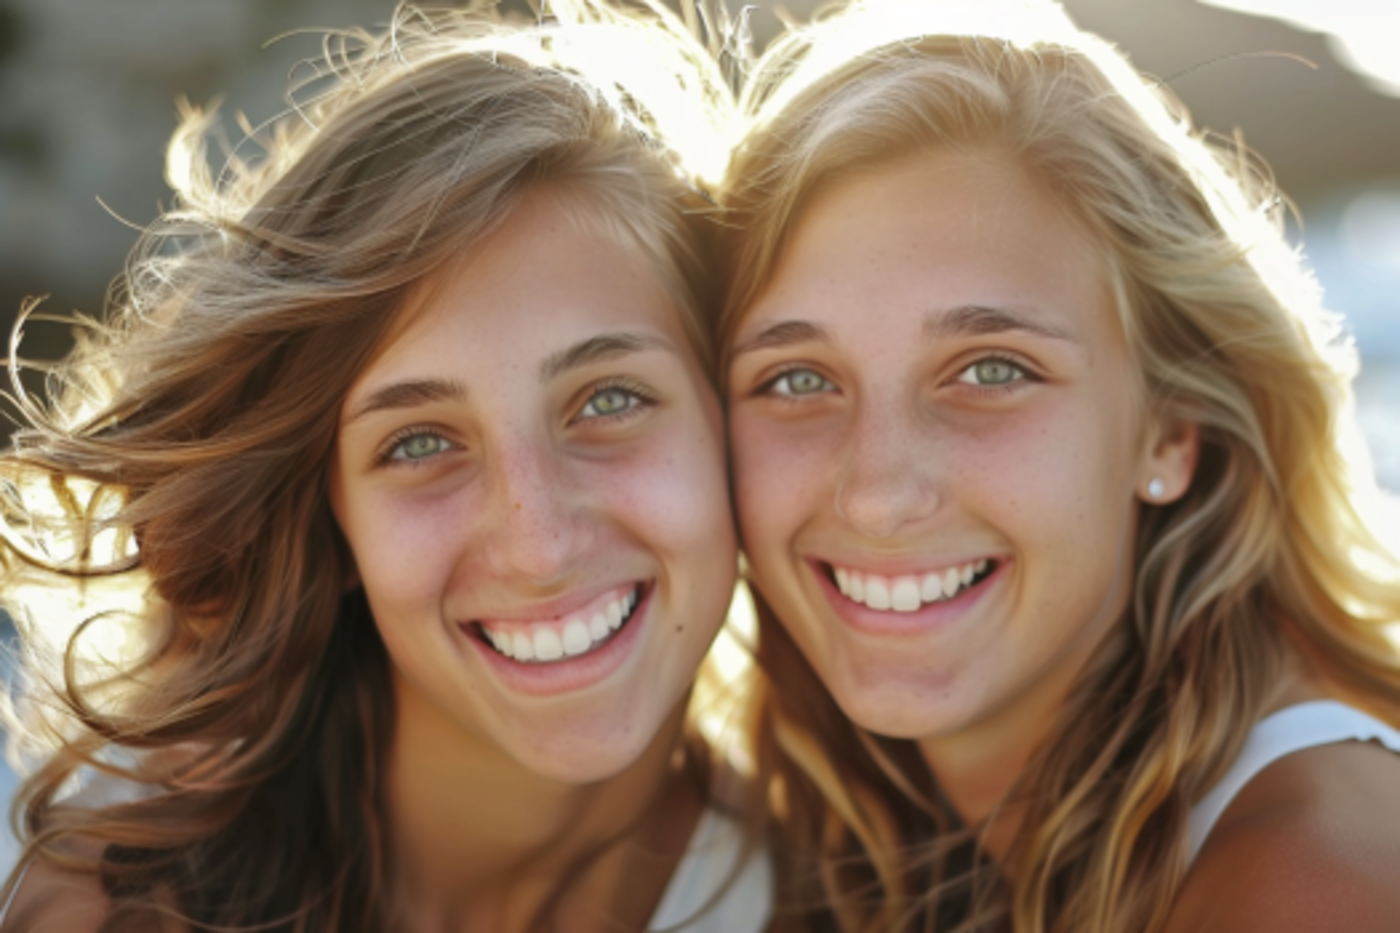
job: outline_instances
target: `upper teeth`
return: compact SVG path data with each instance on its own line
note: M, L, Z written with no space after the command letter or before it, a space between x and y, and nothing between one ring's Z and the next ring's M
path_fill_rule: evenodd
M981 559L958 566L919 575L887 577L834 566L836 582L843 595L872 609L901 612L915 612L924 604L950 599L969 585L975 576L987 570L988 560Z
M518 661L548 662L584 654L600 646L628 619L637 602L636 589L629 589L624 593L620 592L605 603L596 602L582 612L556 620L523 622L503 621L480 622L482 630L497 651Z

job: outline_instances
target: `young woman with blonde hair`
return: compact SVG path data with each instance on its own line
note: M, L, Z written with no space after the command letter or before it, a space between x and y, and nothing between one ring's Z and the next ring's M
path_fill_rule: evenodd
M1282 234L1282 198L1241 149L1204 140L1165 91L1047 2L868 2L788 32L757 65L742 107L752 125L732 165L725 199L734 238L729 299L721 323L737 511L760 611L760 663L769 678L759 749L785 839L780 890L800 906L791 927L846 930L1172 931L1390 930L1400 915L1400 662L1385 629L1400 620L1400 563L1350 413L1354 353Z
M712 285L686 135L721 113L727 90L700 48L662 9L554 3L559 22L507 28L486 13L397 10L387 31L331 37L319 77L288 116L251 134L217 177L206 168L207 116L189 113L169 152L176 205L143 236L103 323L85 322L75 354L51 372L46 402L14 386L28 423L3 459L5 596L25 639L17 738L40 765L21 790L24 857L5 887L5 930L232 930L343 931L692 929L759 930L768 909L767 867L710 786L705 748L685 717L692 680L728 606L736 567L711 345ZM119 612L101 598L113 579L145 595ZM64 602L84 621L70 636L58 628Z

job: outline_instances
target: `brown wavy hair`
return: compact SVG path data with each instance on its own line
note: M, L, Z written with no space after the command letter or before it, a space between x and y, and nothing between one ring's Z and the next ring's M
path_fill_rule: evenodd
M962 151L1003 154L1028 170L1085 225L1106 258L1118 311L1147 404L1160 415L1200 426L1200 459L1192 484L1179 502L1141 511L1131 605L1088 665L1009 797L1026 808L1020 831L1000 868L979 852L979 826L962 826L912 743L869 734L846 719L758 593L760 663L770 682L761 711L758 755L787 844L779 867L793 927L849 931L1013 929L1019 933L1116 933L1161 929L1187 868L1186 823L1190 808L1228 768L1287 665L1300 664L1324 678L1333 692L1393 723L1400 722L1400 662L1383 629L1400 620L1400 555L1380 534L1384 511L1350 412L1355 355L1282 232L1283 201L1262 166L1238 145L1218 145L1192 129L1186 114L1161 85L1140 75L1108 44L1075 28L1056 5L1012 0L889 2L870 0L790 30L759 60L740 105L750 127L732 163L723 206L735 232L721 340L727 346L749 306L761 295L808 200L828 180L921 152Z
M585 0L552 4L559 21L507 27L484 8L432 13L401 6L386 31L333 34L285 116L249 133L217 174L205 154L214 118L189 107L168 151L175 205L144 233L110 295L106 321L79 320L77 349L49 371L47 399L25 393L24 365L11 353L13 399L27 425L0 460L0 568L6 603L24 637L19 699L10 711L14 742L39 764L15 802L25 851L0 896L6 903L31 864L99 877L112 905L103 930L149 929L158 916L173 916L197 930L386 931L396 914L379 791L394 717L387 659L327 500L326 471L346 390L377 349L407 289L496 230L532 188L566 192L581 218L641 248L673 295L700 358L712 363L712 300L698 183L667 126L705 126L729 94L712 60L660 6L634 3L628 12ZM631 87L589 72L585 53L598 36L647 43L660 85ZM663 114L647 106L666 81L688 87L691 112ZM146 596L122 609L93 610L111 580ZM60 604L85 598L76 628L64 628Z

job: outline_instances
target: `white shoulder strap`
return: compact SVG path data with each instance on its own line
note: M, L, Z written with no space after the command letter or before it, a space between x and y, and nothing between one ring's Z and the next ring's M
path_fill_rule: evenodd
M744 854L744 833L739 823L713 809L707 809L702 815L689 844L648 926L648 931L683 931L687 933L757 933L765 928L773 910L773 868L767 848L752 850L741 867L739 860Z
M1304 703L1282 709L1260 720L1252 729L1235 762L1220 781L1193 807L1189 820L1189 862L1193 861L1217 821L1233 799L1260 771L1279 759L1300 750L1347 741L1375 741L1400 754L1400 731L1354 708L1333 700L1323 700Z

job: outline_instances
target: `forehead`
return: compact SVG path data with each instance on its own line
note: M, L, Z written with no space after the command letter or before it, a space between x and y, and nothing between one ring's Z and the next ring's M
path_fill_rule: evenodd
M680 313L648 256L625 233L603 231L603 224L547 191L531 192L494 233L419 283L404 297L379 355L367 369L367 375L431 360L446 366L472 361L472 365L541 359L566 344L609 330L650 331L684 344Z
M828 180L820 186L797 216L768 285L746 315L737 339L791 315L854 317L864 326L966 306L1033 308L1076 316L1110 306L1106 256L1095 240L1046 185L1005 154L926 151Z

